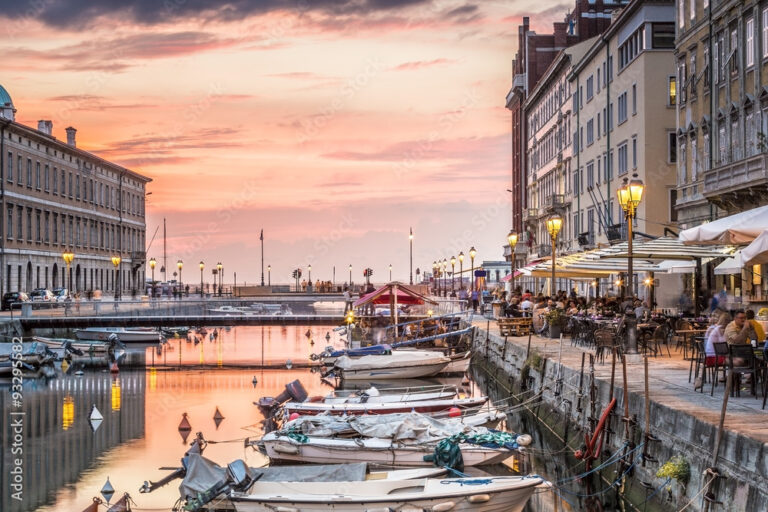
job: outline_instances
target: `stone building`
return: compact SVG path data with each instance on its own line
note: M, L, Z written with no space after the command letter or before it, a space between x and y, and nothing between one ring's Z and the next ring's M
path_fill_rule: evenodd
M40 120L36 129L15 122L16 110L7 91L0 85L0 220L0 286L3 292L63 287L82 292L97 290L114 291L117 282L123 295L143 290L145 255L145 188L150 179L76 147L76 129L66 128L66 142L54 138L52 121ZM70 277L66 276L66 266L61 254L68 251L74 254ZM121 261L117 270L113 265L112 256L120 256Z
M681 229L768 203L768 141L765 136L768 132L768 3L749 0L727 1L677 0L676 76L678 128L676 214Z
M511 182L512 229L518 233L524 233L523 216L528 207L527 203L526 162L527 156L526 143L528 138L524 112L524 105L528 95L534 88L561 50L598 35L608 27L613 12L627 4L629 0L576 0L572 11L564 15L564 21L553 24L553 34L538 34L531 29L529 17L524 17L517 34L517 51L512 63L512 85L505 99L506 108L510 111L512 142ZM520 249L516 251L517 257L523 260L526 251L520 243ZM509 262L511 256L509 246L504 245L505 257Z

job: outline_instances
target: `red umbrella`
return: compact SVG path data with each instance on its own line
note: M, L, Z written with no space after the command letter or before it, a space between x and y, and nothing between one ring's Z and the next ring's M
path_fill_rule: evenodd
M364 295L354 302L353 306L357 307L368 304L389 305L393 303L395 299L398 305L421 305L427 303L436 304L436 302L414 291L399 283L389 283L368 294ZM396 286L396 293L392 292Z

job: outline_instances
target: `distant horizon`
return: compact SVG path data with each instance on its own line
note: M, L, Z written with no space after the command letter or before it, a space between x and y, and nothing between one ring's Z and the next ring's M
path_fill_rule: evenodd
M13 98L18 122L36 128L38 119L52 119L54 136L65 141L64 127L77 127L78 147L154 179L147 189L147 258L162 259L162 222L168 218L168 279L182 258L184 282L199 281L198 261L206 262L206 282L217 262L224 264L226 281L261 282L260 229L265 229L264 266L272 265L272 282L287 284L294 268L313 266L313 279L332 280L332 266L337 265L337 281L347 281L350 262L357 282L366 266L374 269L374 280L387 276L392 263L394 280L409 282L409 227L414 231L413 270L431 271L432 262L477 248L477 261L500 261L510 224L511 136L504 98L511 84L510 70L521 16L530 16L533 27L549 32L553 20L562 18L571 5L549 7L537 14L538 5L530 0L470 4L453 0L338 3L326 2L269 3L250 1L226 4L196 0L171 5L141 0L126 3L64 0L51 4L8 6L2 14L7 29L1 39L6 72L0 81Z

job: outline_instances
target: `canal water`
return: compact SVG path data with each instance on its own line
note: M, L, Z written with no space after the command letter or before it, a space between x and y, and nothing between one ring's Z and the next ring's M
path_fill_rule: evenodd
M264 396L277 396L288 382L299 379L310 394L327 394L333 387L301 364L328 345L343 347L343 339L330 327L268 326L219 329L216 336L192 334L191 340L171 338L162 350L146 347L147 370L123 370L115 376L103 371L88 370L81 376L58 374L54 379L25 381L22 408L26 414L23 447L24 487L21 503L11 498L10 480L4 477L0 494L0 510L18 512L71 512L86 509L108 479L116 491L112 501L129 492L137 509L169 511L178 498L178 480L148 495L137 492L145 480L157 481L169 472L159 468L176 468L194 433L200 431L210 443L204 455L222 465L240 457L251 466L262 466L268 461L256 451L243 445L246 437L261 437L263 417L253 402ZM557 482L570 477L566 469L575 465L561 444L530 413L517 413L511 417L513 430L534 435L531 459L520 467ZM572 510L591 510L590 503L577 495L586 493L583 482L570 481L563 486L565 498L574 505ZM504 398L506 393L476 368L475 379L478 383L473 393L489 392L493 398ZM9 427L3 427L2 473L7 476L13 465ZM528 508L532 511L553 510L552 493L537 495ZM12 409L7 384L3 384L0 402L5 423ZM185 413L192 429L187 440L177 429ZM93 425L88 419L94 405L104 418L100 425ZM505 467L489 468L495 474L509 473ZM213 419L217 408L225 419L218 422ZM600 489L601 482L593 480L591 489ZM270 369L254 369L248 367L267 365Z

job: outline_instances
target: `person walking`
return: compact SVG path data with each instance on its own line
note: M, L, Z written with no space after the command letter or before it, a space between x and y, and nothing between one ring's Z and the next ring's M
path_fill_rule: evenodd
M479 305L479 294L477 290L473 290L471 293L471 297L473 313L476 313Z

